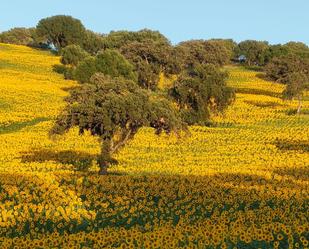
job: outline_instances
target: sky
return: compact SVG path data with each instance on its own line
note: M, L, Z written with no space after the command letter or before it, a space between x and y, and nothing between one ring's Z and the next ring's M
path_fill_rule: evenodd
M1 13L0 18L0 31L4 31L14 27L34 27L41 18L61 14L70 15L81 20L86 28L101 33L108 33L113 30L130 30L134 31L146 28L158 30L166 36L175 44L181 41L193 39L231 38L238 42L246 39L267 40L272 44L283 43L290 41L302 41L309 45L309 0L108 0L54 0L50 1L34 0L0 0Z

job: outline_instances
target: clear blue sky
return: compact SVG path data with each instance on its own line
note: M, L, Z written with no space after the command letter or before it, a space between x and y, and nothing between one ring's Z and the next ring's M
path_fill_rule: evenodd
M185 40L194 39L225 38L232 38L237 41L248 39L266 40L272 43L284 43L291 40L302 41L309 44L309 0L182 0L57 0L47 1L41 0L2 0L0 4L1 13L0 18L0 32L15 27L28 27L35 26L40 19L49 16L60 14L71 15L81 20L87 28L100 33L107 33L112 30L138 30L144 28L158 30L168 37L174 43Z

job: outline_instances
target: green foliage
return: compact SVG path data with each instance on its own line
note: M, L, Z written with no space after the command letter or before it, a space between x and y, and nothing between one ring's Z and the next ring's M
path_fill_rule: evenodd
M287 55L278 56L273 58L269 64L265 68L266 74L270 79L278 81L287 85L282 94L282 98L290 100L297 98L298 100L298 107L295 113L299 114L301 110L302 104L302 98L305 91L309 89L309 57L307 57L305 52L308 48L306 45L297 43L288 43L286 46L290 47L287 50Z
M175 84L169 91L169 95L177 102L185 122L189 124L205 124L209 119L211 112L223 111L234 99L234 92L226 85L227 73L222 71L211 63L207 65L200 65L193 68L182 74L175 83Z
M75 70L74 71L74 78L81 83L89 82L91 76L97 72L96 65L96 61L95 57L89 57L87 58L81 62L79 64Z
M59 74L65 74L66 70L67 72L67 67L64 65L60 64L57 64L53 65L53 71Z
M173 55L173 48L169 42L163 41L156 41L148 39L140 42L139 41L135 41L127 44L120 49L122 53L135 67L136 71L138 75L138 84L144 88L154 90L157 88L160 73L163 72L167 75L177 72L176 58L174 53Z
M244 55L246 58L246 64L249 66L256 65L260 66L264 66L268 62L269 58L269 46L268 42L263 41L247 40L239 43L237 48L235 49L236 55L237 56Z
M137 80L137 77L133 70L134 68L125 58L125 57L115 50L111 50L107 49L107 50L101 52L95 57L91 57L86 59L80 63L77 67L75 71L75 79L82 83L89 82L91 77L94 73L99 72L112 77L117 77L121 76L128 79L135 81Z
M100 52L96 57L96 66L97 72L100 72L106 75L110 75L112 77L119 77L121 76L127 79L135 81L137 80L137 76L136 75L133 71L134 70L134 66L127 61L124 56L119 53L118 51L114 50L107 49L107 50Z
M218 46L220 46L224 48L227 52L229 56L229 60L233 60L235 57L235 50L237 46L237 44L234 40L230 39L211 39L207 41L210 42L211 42Z
M35 28L13 28L8 31L2 32L0 35L0 42L5 43L20 45L30 45L32 46L36 44L36 33Z
M293 54L302 58L309 58L309 47L305 44L301 42L289 42L282 46L288 51L289 54Z
M81 21L70 16L60 15L49 17L40 20L37 26L37 32L38 36L44 38L52 43L59 49L63 48L71 44L82 45L82 42L85 36L86 31Z
M82 43L82 48L86 51L92 55L96 55L99 51L106 48L107 47L106 42L103 36L99 34L97 34L89 30L86 30L85 36Z
M98 161L101 167L101 173L106 173L106 168L111 160L111 155L129 140L132 139L139 129L144 126L149 126L155 128L157 134L164 132L168 133L181 127L181 122L176 112L167 100L161 100L154 98L146 91L142 89L133 81L122 78L112 78L103 74L97 73L91 79L91 83L81 85L72 90L70 96L66 98L68 104L61 114L58 118L55 125L51 131L51 134L63 134L74 126L78 126L81 134L85 131L90 131L91 135L99 136L102 140L102 150Z
M76 67L79 63L87 57L90 55L85 51L78 45L68 45L68 46L62 49L61 52L61 63L65 65L68 65Z
M290 42L283 45L279 44L270 46L268 56L269 56L268 61L273 62L271 61L275 58L288 57L296 57L301 59L308 59L309 57L309 48L306 44L299 42Z
M65 79L72 80L76 79L75 78L75 72L74 68L70 67L60 64L61 65L58 64L54 65L53 66L53 71L60 74L63 74Z
M178 57L177 59L181 61L184 67L187 68L194 67L199 64L212 64L220 66L227 64L229 62L231 55L230 53L223 43L215 40L211 41L199 40L192 40L190 41L181 42L176 48L178 51Z
M305 90L309 90L309 76L301 72L292 72L285 78L286 88L283 93L283 98L288 99L292 99L296 97L299 99L300 99L303 94Z
M105 43L107 47L112 49L114 48L119 49L129 43L134 42L142 42L147 40L151 40L157 42L166 43L170 43L168 39L158 31L153 31L148 29L144 29L136 32L128 31L113 31L108 34L104 39L105 39Z
M271 59L279 57L285 56L289 54L289 51L287 47L283 45L279 44L275 44L277 45L271 45L269 48L269 59L271 62Z
M298 56L294 54L289 54L287 55L278 57L274 57L270 62L265 68L266 76L271 79L277 81L284 83L285 83L287 77L291 74L296 72L300 72L304 74L309 76L309 59L305 59Z

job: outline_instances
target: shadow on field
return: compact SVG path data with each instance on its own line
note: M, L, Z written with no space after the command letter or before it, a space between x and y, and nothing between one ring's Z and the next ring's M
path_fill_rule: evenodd
M28 162L43 162L50 161L57 162L63 164L69 164L73 165L76 169L77 170L85 170L89 168L91 166L93 161L97 159L97 156L88 153L77 151L68 150L64 151L54 151L52 150L45 149L41 150L38 150L30 152L26 152L21 156L21 160L23 163Z
M243 101L246 103L257 107L264 108L271 108L282 107L285 106L281 104L273 101L263 102L257 101L253 101L247 100L249 101Z
M298 151L309 152L309 141L305 140L295 140L295 141L284 139L276 139L275 143L274 143L277 148L281 150L294 150Z
M260 73L258 73L257 72L256 77L266 81L272 81L274 80L269 77L264 73L263 74L260 70Z
M23 122L16 122L9 125L4 126L0 126L0 135L4 134L8 134L12 133L17 132L27 127L36 125L42 122L48 121L51 119L42 117L43 118L36 118L32 120Z
M230 183L235 186L239 186L241 185L249 187L256 185L257 186L264 186L266 185L276 187L288 188L295 189L299 189L303 187L302 185L296 182L292 179L277 180L275 179L268 179L262 176L252 174L228 173L218 173L220 174L215 174L215 178L221 182ZM293 169L279 169L272 172L281 176L294 176L298 180L302 178L301 174L309 174L309 169L300 169L297 173L297 170ZM309 178L304 175L302 181Z
M302 180L309 181L309 165L308 167L296 168L283 168L275 170L274 173L279 175L282 176L289 176L293 177L298 180Z
M279 98L280 96L280 94L275 92L270 91L261 89L247 88L239 88L235 89L236 93L245 94L262 95L268 96L275 97Z

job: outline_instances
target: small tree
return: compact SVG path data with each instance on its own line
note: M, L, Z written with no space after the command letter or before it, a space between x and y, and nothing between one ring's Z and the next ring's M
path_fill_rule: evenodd
M65 65L69 65L75 67L83 60L90 55L85 51L78 45L69 45L61 50L61 63Z
M73 73L74 77L72 77L81 83L89 82L92 75L93 75L97 72L96 65L96 61L94 57L87 57L86 59L79 63Z
M297 98L298 101L297 114L299 114L301 110L302 104L302 99L303 95L306 90L309 90L309 77L305 74L301 72L294 72L290 74L285 78L286 88L283 92L283 97L284 99L293 100L291 99Z
M100 72L106 75L110 75L112 77L119 77L121 76L127 79L135 81L137 80L137 76L134 72L134 66L119 52L115 50L113 50L107 49L107 50L100 52L96 57L96 66L97 72Z
M82 83L89 82L91 77L94 73L99 72L112 77L123 77L134 81L138 80L135 72L134 71L134 66L122 55L118 51L114 50L107 49L99 53L96 57L92 57L88 58L80 63L77 67L75 71L75 79Z
M53 43L59 50L71 44L82 45L82 41L85 36L85 32L86 32L85 28L81 22L81 21L70 16L60 15L56 15L58 16L54 16L42 19L39 22L36 30L39 37L42 37Z
M113 78L100 74L95 74L91 79L91 84L84 84L71 91L71 95L66 100L68 104L56 121L56 123L50 133L53 134L62 134L77 125L81 134L85 131L90 131L91 134L97 136L101 139L101 153L97 160L100 167L100 174L107 174L107 168L111 162L113 153L126 144L138 131L142 126L149 126L155 128L157 135L164 131L167 133L181 128L181 122L176 112L168 101L154 98L146 91L140 88L135 82L121 78Z
M203 124L209 120L210 114L212 112L222 111L234 100L234 93L231 88L227 87L226 83L227 73L223 72L214 65L209 64L207 65L200 65L193 68L182 74L174 84L174 86L169 90L169 94L177 103L183 116L184 121L188 124Z
M13 28L8 31L2 32L0 35L0 42L5 43L21 45L29 45L33 46L36 45L37 41L36 40L36 33L35 28Z

